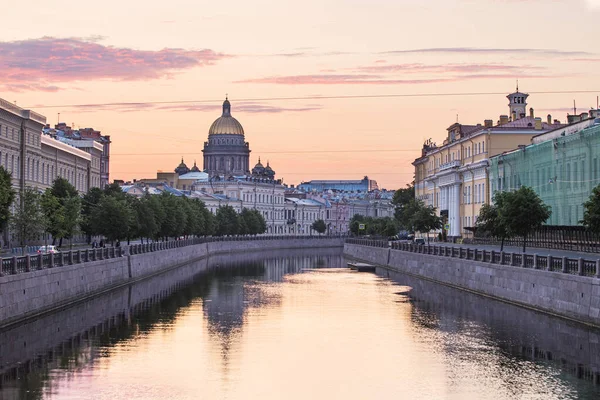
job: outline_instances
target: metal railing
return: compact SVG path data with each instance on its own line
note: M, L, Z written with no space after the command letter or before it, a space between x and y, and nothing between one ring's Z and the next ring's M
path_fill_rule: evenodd
M345 238L345 235L301 236L268 236L236 236L197 238L137 244L120 247L111 247L66 251L47 254L37 254L2 258L0 276L18 274L43 269L83 263L93 261L112 259L130 255L134 255L183 247L205 243L220 242L263 241L286 239L326 239Z
M394 250L426 254L444 257L463 259L488 263L557 272L576 275L600 278L600 259L590 259L562 257L547 255L501 252L493 250L483 250L460 247L394 242L389 242L385 240L377 240L348 238L345 243L382 248L390 248Z

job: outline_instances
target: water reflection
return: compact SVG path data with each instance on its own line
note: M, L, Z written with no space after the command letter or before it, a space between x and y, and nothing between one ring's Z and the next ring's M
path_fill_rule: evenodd
M378 275L348 272L338 250L282 251L267 254L219 255L113 292L52 315L0 333L0 399L60 398L139 399L230 398L234 399L379 398L553 399L574 398L592 399L598 397L598 332L543 315L386 270L378 270Z

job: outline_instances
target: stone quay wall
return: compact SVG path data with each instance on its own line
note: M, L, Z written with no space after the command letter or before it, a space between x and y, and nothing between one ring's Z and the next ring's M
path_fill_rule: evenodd
M595 276L583 276L565 273L561 270L555 271L500 264L487 261L454 257L442 254L431 254L394 249L387 246L355 244L346 242L344 248L344 254L351 258L375 264L399 272L451 286L525 307L584 323L600 327L600 279Z
M28 260L9 260L11 274L3 273L0 277L0 328L70 305L73 303L119 287L195 261L216 254L274 250L279 249L342 247L344 239L332 237L279 237L251 239L245 238L198 240L186 241L185 245L165 246L159 243L147 245L134 245L122 248L111 254L114 258L85 257L86 262L73 263L73 256L57 255L61 262L48 267L49 263L40 262L36 265ZM14 267L22 264L27 266L23 268ZM76 260L81 256L78 252Z

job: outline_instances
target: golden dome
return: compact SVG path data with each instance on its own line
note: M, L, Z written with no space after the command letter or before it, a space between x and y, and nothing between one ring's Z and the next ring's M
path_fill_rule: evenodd
M225 134L244 135L244 131L242 126L235 118L231 116L231 108L230 103L226 97L226 99L223 104L223 111L222 116L215 120L211 126L209 130L209 135L218 134Z

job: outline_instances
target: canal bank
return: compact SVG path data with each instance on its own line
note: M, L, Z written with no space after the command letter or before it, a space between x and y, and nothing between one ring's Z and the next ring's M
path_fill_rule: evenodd
M513 304L600 328L600 278L551 271L457 258L440 254L436 255L406 251L382 247L345 243L344 248L345 256L361 261L372 263L395 271L457 288Z
M343 247L343 239L322 237L271 238L241 239L234 238L227 240L220 239L183 241L179 244L168 244L160 243L124 247L117 252L104 249L100 252L87 250L83 253L79 251L67 254L52 255L48 261L41 256L17 258L10 260L12 266L8 267L12 273L6 276L7 268L3 259L3 275L0 279L0 329L71 305L76 302L90 298L106 292L178 267L203 259L210 255L269 251L279 249ZM23 269L18 267L25 264Z

